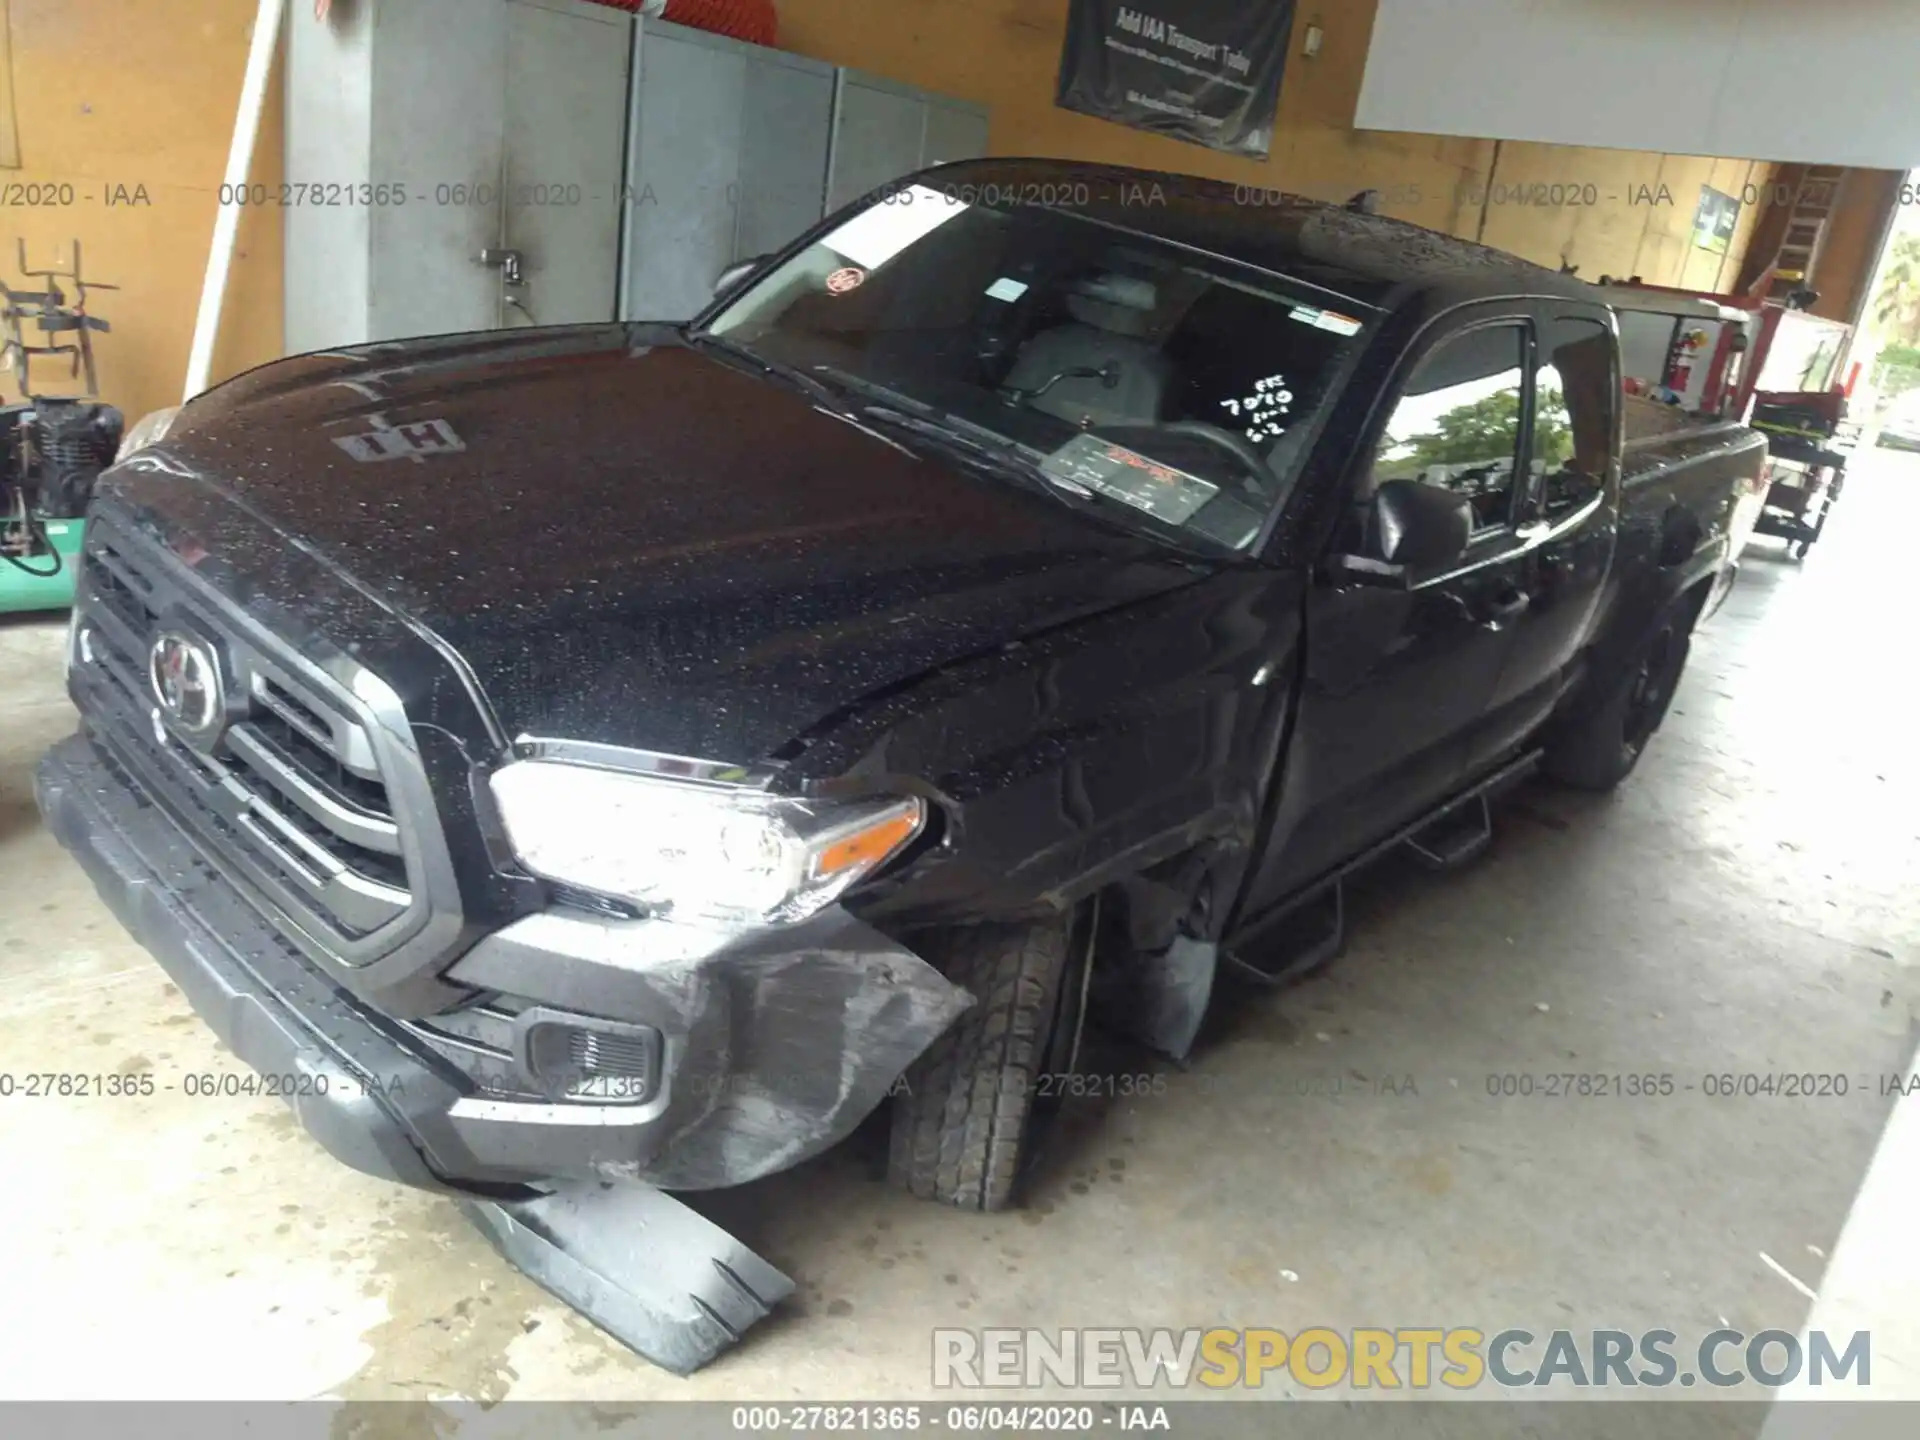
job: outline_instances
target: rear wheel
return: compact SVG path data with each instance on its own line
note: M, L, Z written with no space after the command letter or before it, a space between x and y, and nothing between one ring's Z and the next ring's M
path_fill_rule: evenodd
M1690 648L1690 615L1684 608L1669 616L1643 645L1615 687L1550 745L1544 768L1550 776L1576 788L1601 791L1613 789L1635 768L1646 746L1663 721L1678 686Z
M1084 975L1072 960L1073 916L1063 915L1030 923L981 925L942 931L925 937L917 948L951 980L975 995L976 1004L906 1072L904 1088L894 1096L889 1161L889 1180L917 1196L969 1210L999 1210L1010 1204L1033 1142L1039 1079L1055 1066L1070 1065L1084 1011Z

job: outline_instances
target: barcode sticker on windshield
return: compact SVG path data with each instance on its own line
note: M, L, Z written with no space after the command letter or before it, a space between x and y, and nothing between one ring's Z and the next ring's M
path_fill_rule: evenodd
M950 198L926 186L915 184L888 195L826 236L822 243L863 269L874 270L968 208L968 204Z
M1041 470L1051 478L1077 487L1098 492L1173 525L1182 525L1218 493L1219 486L1123 446L1082 433L1043 460Z
M1008 277L1002 277L989 286L985 293L990 298L1005 302L1013 302L1021 298L1030 288L1028 284Z
M1362 326L1359 320L1341 313L1309 306L1294 306L1289 315L1293 320L1336 333L1350 336L1359 332Z

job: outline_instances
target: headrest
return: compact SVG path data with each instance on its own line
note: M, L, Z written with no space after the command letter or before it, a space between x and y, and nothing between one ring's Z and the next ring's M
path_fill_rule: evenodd
M1070 314L1081 323L1115 333L1138 337L1147 333L1159 304L1158 289L1150 280L1109 272L1105 272L1075 281L1068 290L1066 305Z

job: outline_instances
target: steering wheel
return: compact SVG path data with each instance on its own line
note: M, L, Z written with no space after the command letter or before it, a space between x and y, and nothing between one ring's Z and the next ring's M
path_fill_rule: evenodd
M1233 455L1251 471L1250 483L1254 480L1270 482L1273 475L1266 459L1247 438L1223 427L1200 421L1179 421L1152 427L1159 433L1194 438Z

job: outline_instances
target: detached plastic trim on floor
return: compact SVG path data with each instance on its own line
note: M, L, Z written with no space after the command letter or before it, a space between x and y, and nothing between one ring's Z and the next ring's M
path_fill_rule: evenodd
M512 1265L643 1357L675 1374L691 1374L740 1342L745 1333L794 1291L794 1282L724 1230L668 1194L646 1185L605 1182L569 1186L532 1201L505 1203L461 1197L460 1207Z

